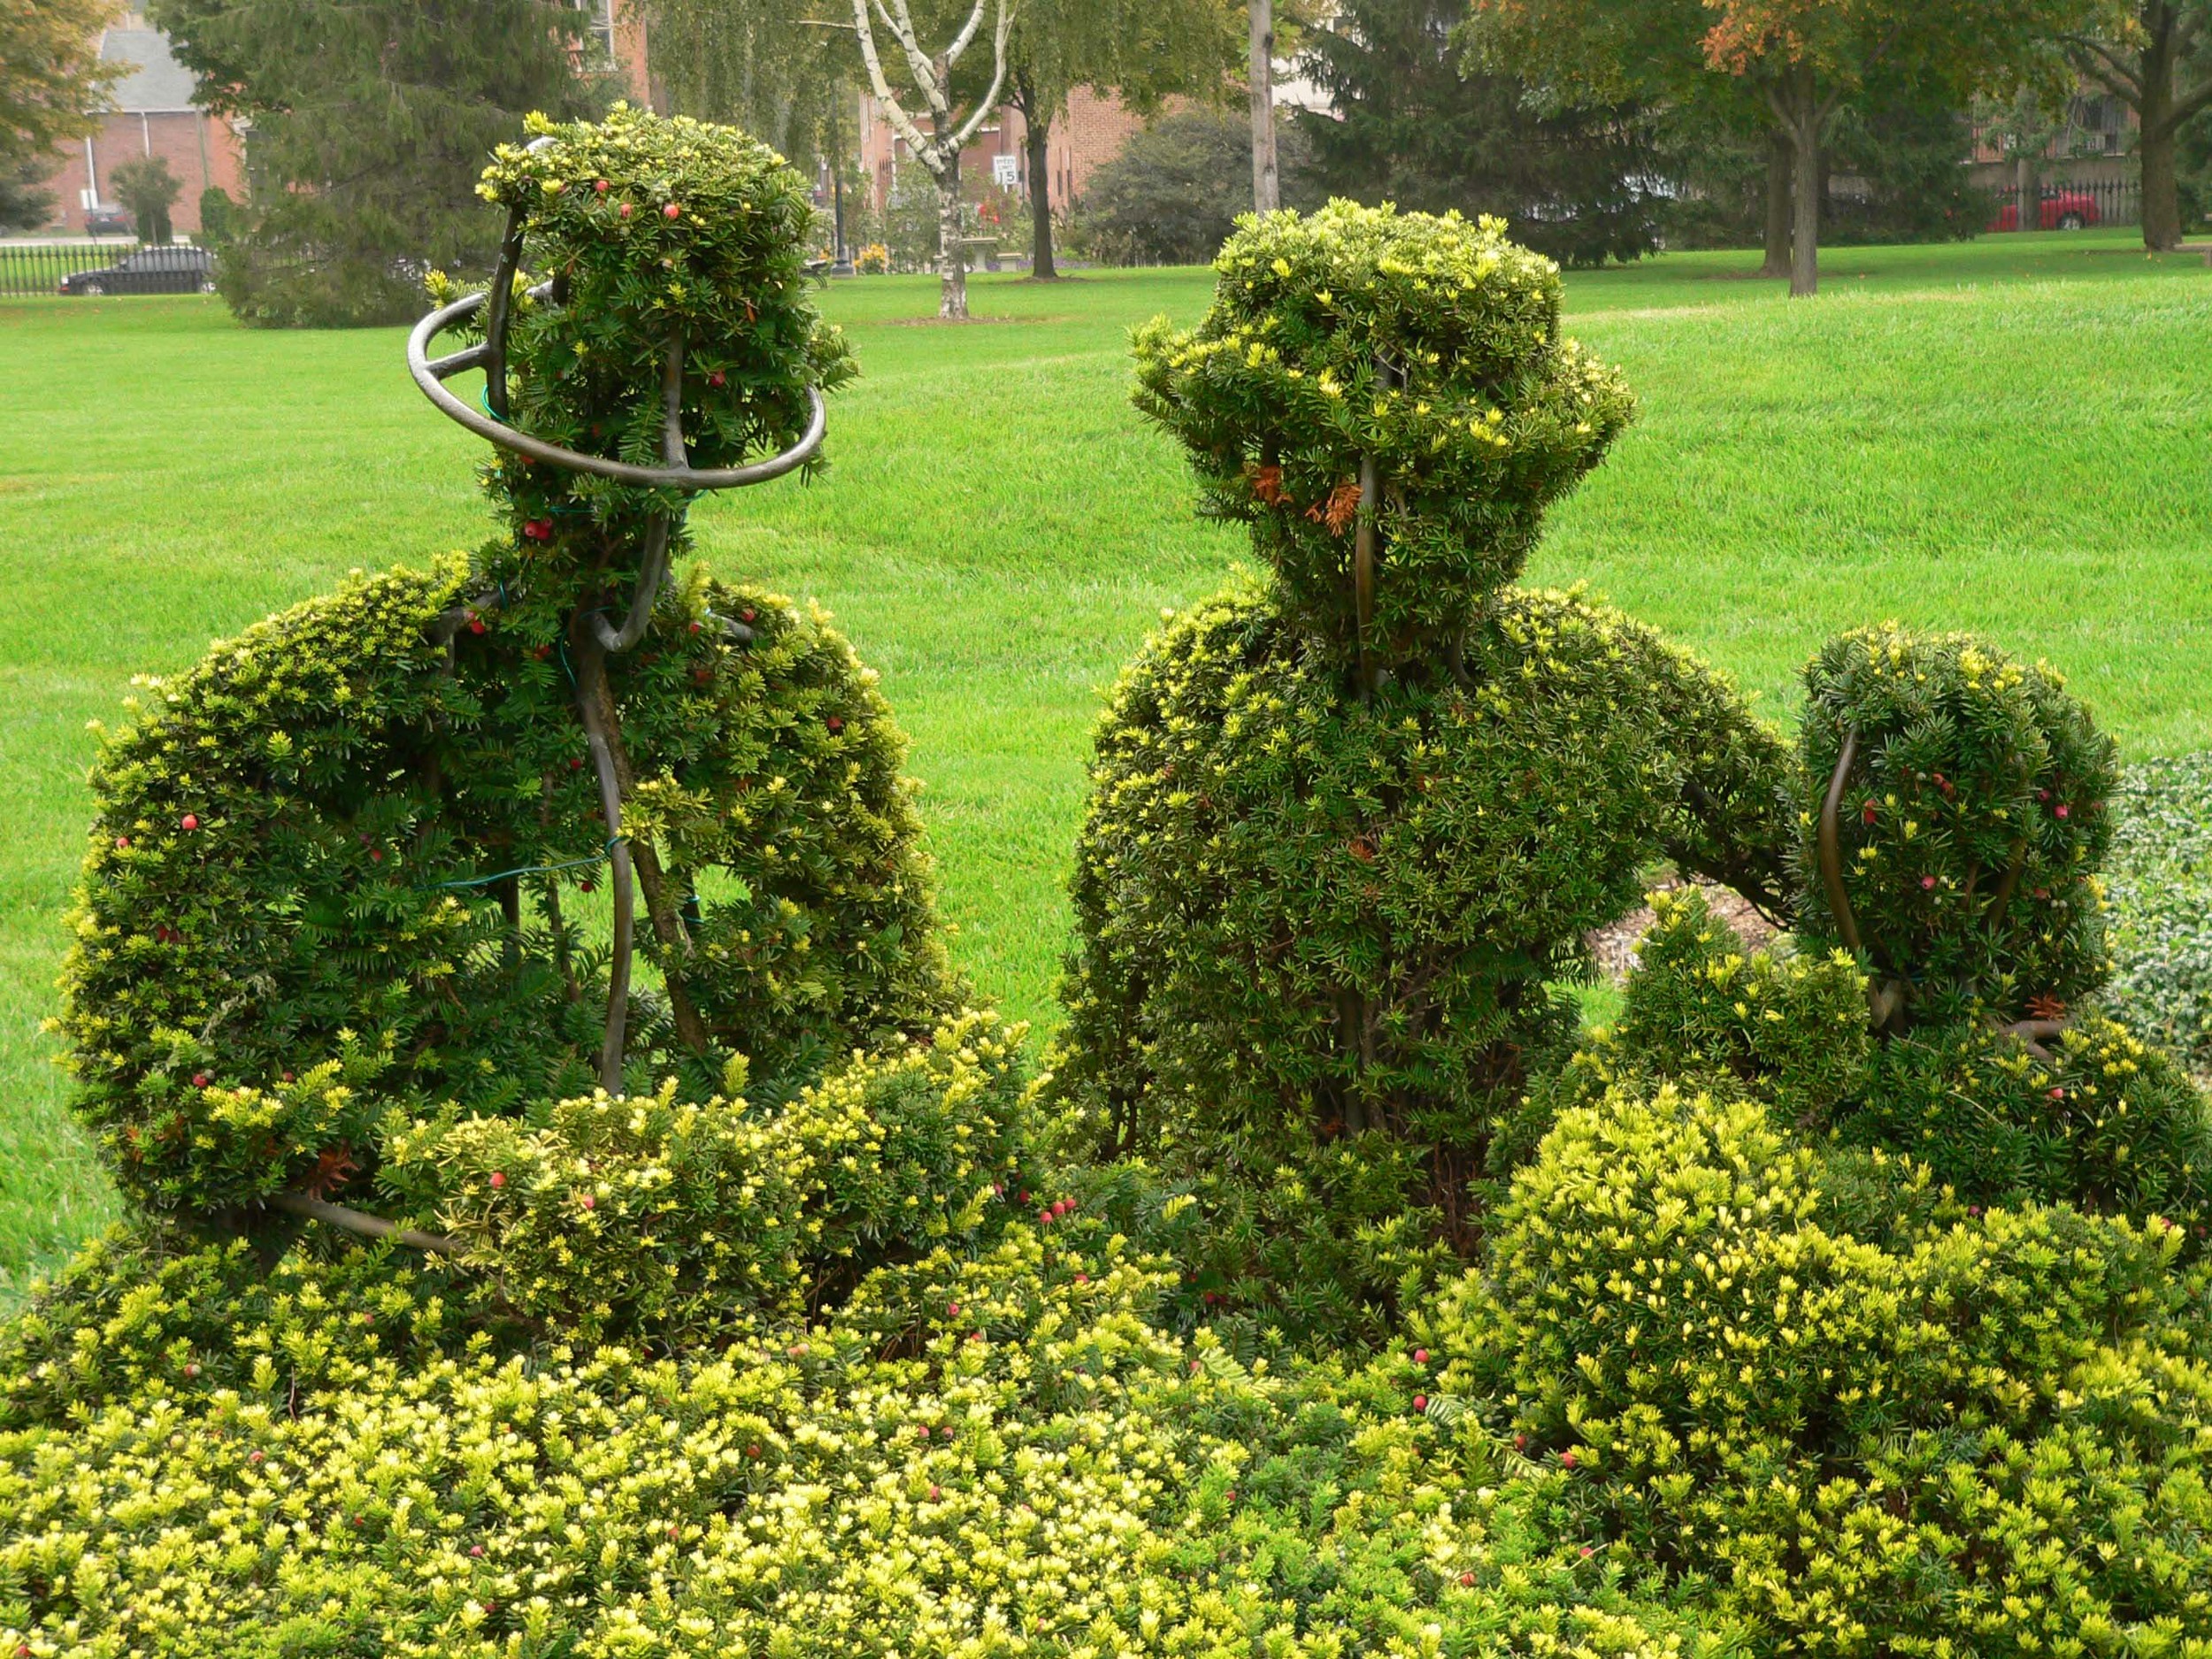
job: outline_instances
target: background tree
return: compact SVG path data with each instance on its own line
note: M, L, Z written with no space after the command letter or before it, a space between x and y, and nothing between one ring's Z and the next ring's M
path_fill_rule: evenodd
M1569 264L1587 265L1639 257L1657 246L1665 199L1651 188L1660 168L1657 122L1636 104L1533 110L1523 84L1512 77L1469 68L1452 44L1452 30L1468 16L1468 0L1348 0L1327 24L1308 33L1299 63L1305 74L1332 96L1333 111L1293 117L1310 147L1313 180L1327 193L1432 212L1493 213L1507 219L1515 239Z
M839 123L842 106L857 91L850 56L839 36L851 27L838 0L642 0L651 72L673 111L739 127L787 156L810 179L819 161L845 162L837 136L850 138L850 119Z
M94 130L96 111L111 85L129 65L99 61L99 33L119 11L116 0L12 0L0 10L0 180L16 180L19 172L29 174L12 187L0 182L0 196L19 226L42 223L45 209L28 220L30 187L49 170L49 157L58 144Z
M1024 0L1009 38L1004 100L1024 116L1032 213L1032 275L1047 280L1056 275L1049 199L1049 132L1077 86L1115 91L1129 107L1149 113L1171 95L1217 97L1237 65L1242 37L1240 12L1233 0Z
M52 193L41 188L46 169L40 162L26 160L11 166L0 165L0 232L36 229L50 223L56 200Z
M1788 146L1791 177L1791 293L1805 296L1816 292L1822 142L1839 108L1881 73L1896 73L1923 98L1962 104L1977 87L2008 88L2051 65L2047 42L2080 21L2087 0L1868 0L1847 7L1824 0L1474 0L1469 43L1488 67L1515 66L1570 97L1698 96L1701 75L1728 76L1763 102L1769 134Z
M137 236L143 242L165 245L174 240L170 211L181 194L182 184L169 169L165 157L142 157L119 165L111 170L110 183L118 199L133 215Z
M2196 116L2212 106L2212 0L2145 0L2134 9L2093 30L2069 36L2070 55L2081 71L2127 104L2139 117L2138 148L2141 172L2143 243L2148 250L2170 250L2181 242L2182 222L2177 167L2177 142Z
M936 185L939 196L940 318L964 321L968 316L963 253L959 162L961 150L995 109L1005 81L1009 36L1015 18L1010 0L975 0L964 10L941 19L926 9L918 25L909 0L853 0L853 19L869 83L887 120ZM985 92L971 100L961 98L953 73L978 38L991 7L992 72ZM875 34L879 21L900 53L923 117L931 122L926 133L892 87ZM946 38L947 43L933 52L925 50L925 32L933 22L943 25L949 37L933 31L926 38Z
M1246 113L1202 106L1158 116L1092 175L1085 197L1082 232L1084 250L1109 263L1125 265L1210 263L1241 215L1250 211L1250 128ZM1322 200L1305 162L1305 130L1302 125L1285 127L1280 134L1284 205L1310 209Z
M275 7L252 0L150 0L149 19L170 35L179 58L196 73L204 104L253 121L251 196L217 275L227 301L243 321L280 326L335 326L404 321L420 309L421 277L433 265L468 273L489 268L499 229L474 195L480 173L493 147L515 137L530 111L561 116L588 114L604 103L604 82L583 72L582 13L560 0L302 0Z

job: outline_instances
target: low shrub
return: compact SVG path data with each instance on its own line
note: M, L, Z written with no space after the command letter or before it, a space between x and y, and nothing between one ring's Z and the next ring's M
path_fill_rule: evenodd
M2127 768L2114 802L2116 826L2106 881L2114 975L2099 997L2106 1010L2136 1031L2173 1048L2199 1072L2212 1071L2212 753L2148 760Z
M1623 1592L1618 1575L1545 1543L1501 1494L1466 1490L1449 1431L1409 1406L1406 1363L1281 1379L1208 1343L1167 1340L1144 1322L1174 1276L1079 1217L1056 1229L1022 1224L978 1257L942 1250L864 1284L856 1303L930 1309L898 1355L883 1358L874 1333L823 1325L690 1360L649 1362L618 1347L528 1363L465 1351L426 1363L357 1363L339 1388L288 1394L280 1369L237 1387L144 1380L81 1409L73 1426L0 1427L0 1643L44 1655L79 1650L249 1655L357 1648L399 1655L512 1653L1034 1655L1241 1650L1256 1641L1286 1659L1325 1659L1351 1647L1412 1658L1444 1652L1539 1652L1568 1659L1718 1655L1724 1641Z
M1552 1533L1658 1570L1683 1593L1759 1632L1754 1652L2009 1655L2054 1652L2212 1653L2212 1498L2200 1472L2212 1443L2205 1276L2175 1274L2178 1233L2037 1207L1970 1217L1954 1202L1902 1203L1886 1236L1857 1237L1842 1224L1826 1156L1791 1141L1758 1103L1662 1090L1647 1098L1623 1091L1564 1114L1498 1213L1490 1266L1445 1300L1429 1339L1445 1358L1433 1410L1468 1414L1493 1434L1502 1463L1533 1486L1531 1514ZM1925 1193L1928 1176L1889 1158L1893 1183Z
M489 1277L512 1310L585 1344L620 1337L654 1348L683 1347L802 1316L840 1296L871 1268L978 1232L1018 1173L1025 1081L1018 1064L1021 1029L1006 1030L994 1014L969 1012L939 1028L928 1041L879 1056L856 1055L779 1111L753 1111L743 1100L680 1102L672 1082L656 1094L613 1100L603 1093L562 1102L524 1121L448 1113L389 1131L381 1180L399 1212L426 1216L463 1246L465 1267Z

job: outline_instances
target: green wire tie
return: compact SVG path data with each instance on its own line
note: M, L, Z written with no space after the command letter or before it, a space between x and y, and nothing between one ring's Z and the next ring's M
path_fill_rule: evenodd
M434 890L477 887L513 877L535 873L552 873L585 865L595 865L610 859L616 845L629 841L626 833L608 839L601 855L575 859L548 865L524 866L475 878L435 883Z

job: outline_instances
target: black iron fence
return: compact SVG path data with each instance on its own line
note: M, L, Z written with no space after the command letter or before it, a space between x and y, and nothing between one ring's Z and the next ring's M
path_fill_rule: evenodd
M2141 223L2140 181L2130 180L2104 180L2089 181L2047 181L2032 192L2032 204L2024 224L2020 205L2023 194L2017 186L1992 191L1995 204L1990 230L2003 232L2020 230L2071 231L2105 226L2133 226Z
M0 296L55 296L69 292L93 296L204 291L211 282L211 258L206 250L183 245L155 247L120 238L104 241L65 242L18 242L0 239Z

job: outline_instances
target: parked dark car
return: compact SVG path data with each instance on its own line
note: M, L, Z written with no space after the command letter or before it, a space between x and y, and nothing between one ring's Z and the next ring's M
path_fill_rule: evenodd
M110 266L75 273L61 280L58 291L64 296L97 296L121 294L213 292L212 256L208 249L188 246L162 246L140 249Z
M86 211L84 227L86 234L96 238L104 235L129 235L134 233L134 220L128 211L119 206L104 206Z

